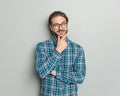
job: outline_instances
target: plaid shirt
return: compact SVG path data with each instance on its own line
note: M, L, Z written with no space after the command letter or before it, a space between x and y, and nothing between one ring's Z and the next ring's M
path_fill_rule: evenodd
M56 40L53 36L52 38L43 42L38 43L36 49L36 56L37 54L36 61L36 70L38 74L42 79L41 87L40 96L78 96L77 91L77 83L79 83L79 84L83 82L86 72L85 60L83 48L79 45L71 41L67 38L66 40L67 44L68 44L66 49L60 54L56 49L55 51L56 41ZM56 76L54 76L50 73L54 70L56 70L57 73Z

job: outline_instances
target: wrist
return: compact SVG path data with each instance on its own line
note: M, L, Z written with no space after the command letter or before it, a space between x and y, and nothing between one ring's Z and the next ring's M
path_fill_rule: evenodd
M56 49L59 53L63 52L58 48L55 48L55 51Z

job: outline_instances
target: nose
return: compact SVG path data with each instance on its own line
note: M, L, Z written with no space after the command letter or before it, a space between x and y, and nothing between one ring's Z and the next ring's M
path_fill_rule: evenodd
M62 29L62 25L60 23L59 28L60 29Z

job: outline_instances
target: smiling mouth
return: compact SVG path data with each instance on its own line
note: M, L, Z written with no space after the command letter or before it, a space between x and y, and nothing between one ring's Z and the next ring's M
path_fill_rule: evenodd
M56 34L62 35L66 32L64 31L60 31Z

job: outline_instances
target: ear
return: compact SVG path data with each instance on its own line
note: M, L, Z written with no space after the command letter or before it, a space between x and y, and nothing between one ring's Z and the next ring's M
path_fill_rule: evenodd
M52 30L52 25L49 25L50 30Z

